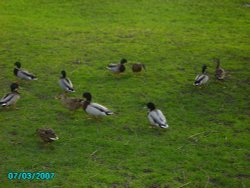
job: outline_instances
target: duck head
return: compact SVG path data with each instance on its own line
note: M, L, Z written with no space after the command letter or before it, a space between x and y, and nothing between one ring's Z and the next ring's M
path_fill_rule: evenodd
M205 71L207 68L206 64L205 66L204 64L202 67L202 73L205 73Z
M217 65L217 69L220 65L220 59L218 58L214 58L212 59Z
M127 63L127 59L124 58L120 60L120 63L123 64Z
M14 65L18 68L21 68L21 63L20 62L16 62Z
M16 83L12 83L10 86L10 88L12 92L16 91L17 93L17 91L19 87L20 86Z
M147 108L151 111L155 110L155 108L156 108L154 103L150 102L148 103L147 104Z
M62 78L66 78L66 71L64 70L61 71Z
M87 98L85 99L90 102L92 100L92 96L91 93L87 92L84 92L83 94L83 98Z

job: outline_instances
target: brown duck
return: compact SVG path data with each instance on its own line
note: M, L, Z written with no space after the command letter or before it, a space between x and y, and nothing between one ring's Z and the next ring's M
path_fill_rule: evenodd
M59 139L55 133L54 130L53 130L49 128L40 128L36 130L38 136L45 142L52 142Z
M70 110L74 111L77 110L82 107L84 100L79 98L70 98L65 95L66 94L62 94L58 96L57 95L56 99L60 99L61 102L63 106Z
M143 68L145 71L146 69L146 68L144 64L140 63L134 63L136 64L132 64L132 71L135 72L141 72Z
M224 69L220 67L220 59L216 58L212 60L218 65L216 65L215 76L218 80L223 80L225 77L225 70Z

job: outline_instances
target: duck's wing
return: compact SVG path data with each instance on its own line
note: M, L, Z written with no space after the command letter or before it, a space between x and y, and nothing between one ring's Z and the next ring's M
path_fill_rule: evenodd
M112 63L108 65L109 68L116 67L120 64L118 64Z
M150 112L149 111L148 118L151 123L152 124L158 126L162 128L166 128L169 126L166 123L166 119L162 112L159 110L155 110Z
M0 99L0 102L3 102L9 99L10 98L12 93L9 93L7 94L3 97Z
M0 105L3 106L8 106L16 102L20 97L18 94L13 93L9 93L3 97L0 101Z
M113 113L113 112L104 106L101 105L96 103L92 103L88 105L86 109L86 111L90 113L90 114L97 115L112 115Z
M217 69L216 70L216 74L215 72L217 79L224 79L225 75L225 70L221 68Z
M69 78L65 78L65 80L70 87L73 88L73 85L70 79Z
M61 87L63 89L70 92L74 92L76 90L74 90L72 82L71 83L70 79L66 78L62 78L59 80L59 84Z
M209 76L206 75L205 74L197 75L194 83L194 85L199 85L206 82L207 80L205 79ZM205 80L206 80L206 81ZM204 81L205 81L205 82Z
M107 66L107 70L108 69L114 72L118 72L119 70L119 64L110 64Z
M25 70L23 70L19 69L17 73L17 76L23 79L30 80L37 80L37 77Z
M154 125L158 126L157 122L155 121L153 117L152 112L149 112L148 114L148 118L151 124Z
M160 121L164 124L166 123L166 119L161 110L157 109L156 112Z

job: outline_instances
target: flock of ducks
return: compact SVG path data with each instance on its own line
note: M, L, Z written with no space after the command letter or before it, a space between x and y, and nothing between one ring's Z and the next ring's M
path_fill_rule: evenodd
M75 92L75 90L71 81L67 76L66 71L62 70L61 72L61 76L59 80L59 85L65 92L56 97L56 99L59 99L64 107L72 111L77 110L81 108L88 114L94 117L113 115L114 113L106 107L100 104L92 102L92 97L91 93L87 92L83 92L82 98L72 98L68 97L68 93ZM153 127L157 127L165 129L169 127L165 117L161 110L157 109L154 103L151 102L147 103L148 112L147 116L150 123ZM2 98L0 100L0 106L5 107L11 106L16 108L16 103L20 98L20 93L18 92L19 86L17 83L11 83L10 88L11 92L7 94ZM48 128L40 128L36 130L37 133L44 142L51 142L59 139L58 137L52 129ZM21 68L21 63L16 61L15 66L13 71L15 76L22 79L27 80L37 80L36 76ZM207 72L206 73L207 66L203 64L201 74L198 74L195 79L194 84L196 86L200 86L205 84L209 81L209 76ZM121 59L120 63L116 64L108 64L107 69L116 74L123 73L126 69L125 65L128 61L125 59ZM212 60L217 64L216 66L215 75L216 79L221 80L225 79L225 70L220 67L220 60L216 58ZM141 63L132 64L132 72L140 72L144 69L145 71L146 69L145 65Z

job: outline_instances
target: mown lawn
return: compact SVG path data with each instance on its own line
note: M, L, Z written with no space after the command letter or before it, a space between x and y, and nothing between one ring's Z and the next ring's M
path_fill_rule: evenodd
M236 0L110 0L106 1L94 0L36 0L0 0L0 95L7 93L11 82L18 80L21 87L20 92L22 97L17 104L18 110L0 110L0 151L1 187L167 187L241 187L245 188L250 187L249 162L250 158L249 147L250 102L249 98L250 70L249 66L250 58L249 34L250 28L250 8L246 6L246 1ZM61 92L57 82L62 69L66 70L77 91L71 96L80 97L84 91L90 91L93 95L93 100L108 107L118 114L104 118L100 121L91 120L81 109L73 114L63 107L54 97ZM150 129L146 115L148 111L143 108L148 101L154 102L166 115L170 128L166 131ZM7 180L7 173L12 171L17 172L55 172L55 179L46 181L32 180ZM52 144L45 145L35 136L35 130L40 127L51 127L56 131L60 139ZM21 61L23 67L36 74L40 80L31 82L21 81L13 76L13 69L15 61ZM127 71L121 76L117 78L105 69L106 65L118 61L122 58L128 58ZM210 77L208 85L200 89L193 86L193 80L203 64L207 64ZM220 57L223 67L228 73L227 80L220 82L214 79L215 64L209 60L214 57ZM147 71L139 75L134 75L129 67L135 62L146 63Z

